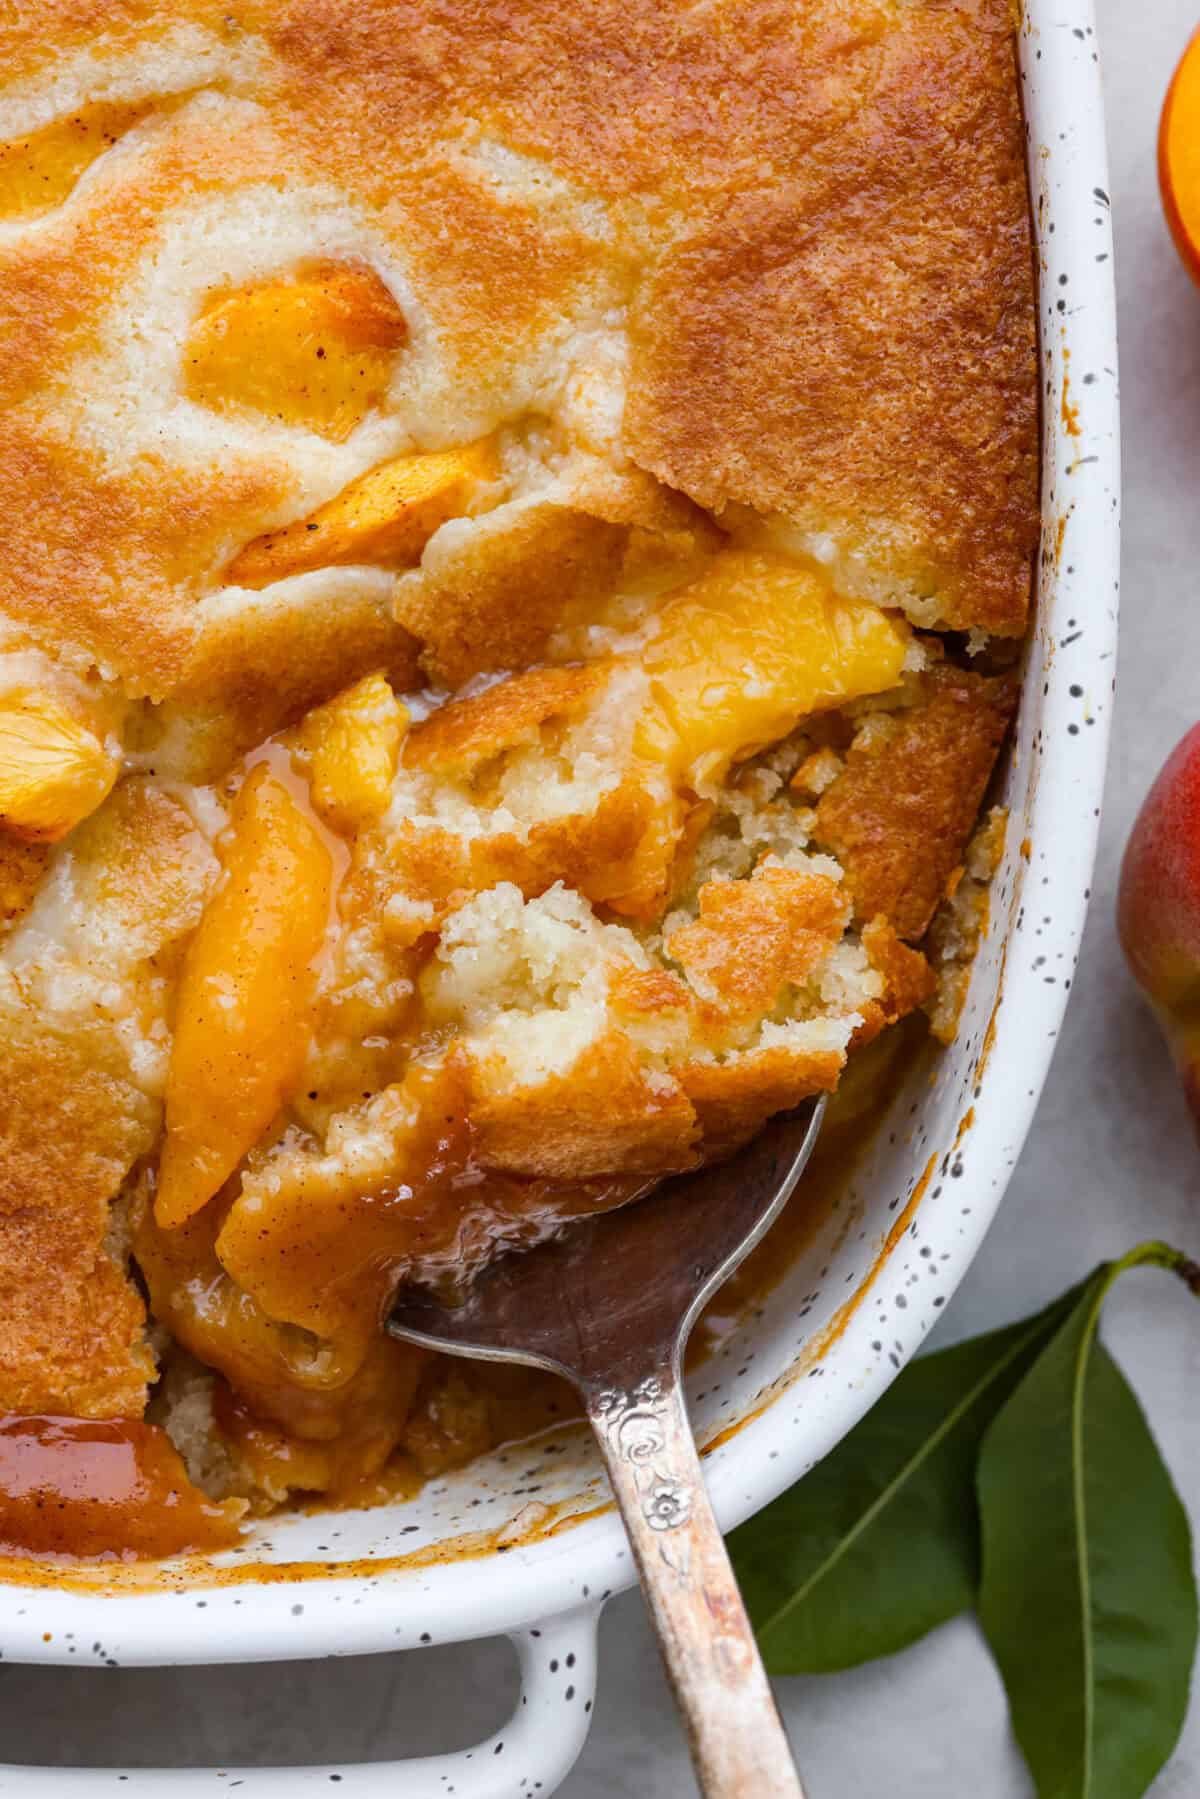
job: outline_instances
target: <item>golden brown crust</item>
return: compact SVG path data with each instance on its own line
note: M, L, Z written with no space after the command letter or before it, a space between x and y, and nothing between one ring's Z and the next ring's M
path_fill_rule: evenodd
M669 935L664 946L667 954L681 965L702 993L709 989L729 1011L770 1013L784 984L800 985L840 940L849 918L849 902L833 879L780 866L761 865L747 881L712 881L699 889L699 920Z
M500 141L550 161L585 192L641 202L659 192L692 204L800 165L813 142L851 114L876 65L878 42L895 20L896 8L885 0L826 0L818 7L797 8L786 0L756 0L755 6L725 4L698 12L681 0L579 1L570 8L548 8L542 0L510 0L503 6L445 0L365 0L348 13L343 0L296 0L274 11L273 39L307 101L308 129L314 140L351 144L373 130L386 158L397 133L413 138L430 122L478 121Z
M680 1071L680 1082L694 1108L702 1131L705 1153L714 1156L730 1153L758 1130L767 1118L815 1094L833 1091L845 1062L844 1053L835 1051L806 1052L778 1045L743 1053L724 1062L693 1062Z
M669 586L681 581L704 553L714 553L725 540L702 510L637 469L627 473L587 472L573 485L571 502L544 500L498 508L447 544L444 539L426 553L422 567L398 580L395 616L422 642L421 665L432 680L455 689L479 674L521 668L546 658L556 635L575 627L602 623L617 586Z
M937 984L936 974L923 953L906 945L886 919L878 916L862 928L861 939L872 967L884 978L884 993L865 1008L864 1022L853 1039L854 1048L862 1047L878 1035L880 1031L923 1006L932 998Z
M36 240L11 239L0 252L0 453L6 471L5 552L0 565L0 609L73 657L121 676L133 692L167 693L179 677L196 634L195 600L211 583L231 530L287 499L287 466L274 454L218 456L197 462L146 443L124 440L121 393L111 393L103 423L122 444L116 454L98 454L77 408L101 378L89 364L101 349L103 335L172 210L200 200L216 169L234 186L255 168L252 131L237 144L211 123L182 132L164 127L160 144L120 180L99 181L89 207L66 208L40 229Z
M536 742L540 728L552 719L565 719L580 712L602 687L607 671L598 666L535 669L497 684L473 696L448 702L408 735L403 756L405 766L451 776L467 774L481 763L520 744Z
M561 504L542 502L522 510L501 533L477 526L436 571L403 578L397 586L396 613L402 624L422 641L421 665L431 680L456 688L480 673L525 667L542 657L554 631L579 620L606 599L620 574L627 536L623 527Z
M1007 677L983 677L944 664L923 678L920 698L910 710L897 714L889 729L866 734L867 742L851 745L843 772L821 797L817 810L817 840L841 860L859 919L883 915L904 939L920 939L957 869L1016 703L1017 684Z
M660 1175L689 1168L696 1161L696 1114L676 1081L647 1076L630 1041L617 1031L592 1044L566 1072L529 1085L498 1089L486 1061L473 1069L471 1114L477 1128L479 1156L486 1166L518 1174L567 1181L610 1175Z
M173 707L196 721L190 771L196 779L223 772L238 756L364 676L377 671L386 673L398 692L409 691L419 683L416 641L392 617L383 595L333 589L321 604L295 598L246 608L200 634L173 694Z
M199 921L205 897L219 873L216 856L185 806L146 777L133 775L120 783L105 806L81 826L72 841L77 896L86 915L119 921L124 956L162 958L172 944L187 936Z
M26 843L0 829L0 933L12 925L25 913L37 892L47 867L52 846L46 843Z
M463 387L463 429L513 417L558 355L564 321L595 319L632 298L634 346L625 432L636 459L710 506L736 500L812 523L817 514L871 562L888 545L918 588L933 583L946 622L1015 631L1024 616L1035 527L1036 403L1029 239L1008 0L828 1L802 9L773 0L697 11L680 0L593 0L552 11L536 0L464 7L448 0L301 0L241 7L235 28L213 0L114 6L103 0L60 0L0 26L0 58L14 81L77 46L133 54L191 20L210 35L210 62L175 83L203 90L200 102L168 95L102 160L68 202L0 253L0 456L7 478L0 607L158 696L183 675L196 630L195 605L238 545L303 509L295 474L276 440L183 455L176 418L151 440L117 424L101 456L93 443L127 404L118 391L96 412L92 363L169 230L250 188L333 184L405 267L440 348L445 376Z
M0 1087L0 1380L0 1409L11 1412L60 1413L86 1417L141 1416L153 1363L142 1341L144 1311L138 1294L104 1249L109 1203L132 1160L150 1148L157 1111L123 1076L120 1054L104 1026L77 1032L69 1041L52 1035L42 1019L7 1015L2 1018L4 1079Z
M904 7L884 46L879 77L855 118L816 147L798 178L739 193L713 222L672 247L638 297L633 311L634 361L626 426L633 452L647 467L712 508L732 498L833 539L843 561L865 565L868 590L920 605L925 622L1017 635L1024 627L1037 534L1037 408L1032 265L1008 0L953 6L928 2Z
M0 1006L0 1062L5 1070L0 1105L0 1402L0 1410L67 1413L82 1416L140 1415L154 1362L142 1342L144 1312L140 1297L105 1247L110 1203L133 1162L152 1148L160 1117L159 1103L135 1085L121 1029L104 1021L101 1001L62 1017L19 1003L21 971ZM102 809L81 827L71 841L73 903L98 965L118 930L125 957L151 959L158 974L168 973L172 946L198 919L204 893L217 870L214 856L183 805L145 780L133 777L120 785Z

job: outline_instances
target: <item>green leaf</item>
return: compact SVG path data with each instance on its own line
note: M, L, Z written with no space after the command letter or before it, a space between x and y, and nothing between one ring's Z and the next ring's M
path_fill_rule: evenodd
M1079 1287L1033 1318L911 1362L858 1427L798 1484L730 1535L730 1552L768 1669L776 1675L836 1671L897 1651L973 1603L978 1570L978 1529L974 1493L974 1468L979 1444L992 1418L1067 1317L1083 1289Z
M1139 1799L1173 1750L1186 1714L1190 1671L1197 1640L1197 1604L1188 1520L1134 1394L1095 1336L1101 1307L1112 1283L1126 1267L1152 1262L1190 1277L1195 1268L1163 1245L1147 1244L1095 1273L1068 1317L994 1420L981 1447L977 1479L982 1525L980 1618L1007 1688L1013 1726L1042 1799Z

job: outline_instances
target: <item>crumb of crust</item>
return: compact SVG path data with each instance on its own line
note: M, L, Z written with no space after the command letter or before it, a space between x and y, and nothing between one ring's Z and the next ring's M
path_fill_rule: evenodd
M660 913L675 874L677 855L688 847L690 806L663 769L636 752L635 734L648 692L646 677L634 663L619 662L533 670L452 701L409 734L389 811L377 832L378 859L393 870L393 884L404 896L396 910L395 927L404 935L412 906L432 905L435 926L463 896L508 881L532 896L563 879L594 901L636 918Z
M849 900L832 878L767 863L760 866L748 881L709 881L698 894L699 917L695 923L674 932L664 940L665 953L684 968L696 989L731 1011L770 1011L784 985L801 986L840 939L849 920Z
M867 1008L865 1020L856 1040L856 1045L870 1041L879 1031L924 1006L934 997L937 977L925 954L905 943L885 918L877 917L864 926L861 935L862 947L872 968L883 978L884 992L879 1000Z
M217 1375L177 1345L169 1344L164 1351L162 1375L152 1394L146 1413L147 1419L164 1427L185 1465L190 1481L216 1502L231 1497L248 1497L250 1485L215 1425L213 1401ZM272 1502L287 1495L269 1495Z
M606 670L599 666L536 669L495 684L476 694L449 701L409 734L403 757L405 767L452 777L472 772L481 763L519 746L536 742L539 729L554 719L567 719L579 714L605 683Z
M695 1060L681 1069L680 1083L693 1106L711 1155L726 1155L748 1140L768 1116L796 1105L805 1098L834 1091L845 1060L845 1044L839 1027L797 1027L789 1031L776 1026L777 1040L718 1062Z
M792 778L792 786L795 791L812 798L819 798L837 779L844 769L843 759L830 747L814 751L805 758Z
M916 701L900 712L865 717L846 755L844 770L819 796L814 840L835 855L843 866L859 917L887 916L905 940L921 939L939 902L953 886L966 843L1017 701L1017 686L1009 676L989 677L963 672L946 663L920 678Z
M963 877L935 914L928 936L928 954L936 975L936 990L925 1003L932 1033L941 1044L953 1042L967 993L977 949L989 926L989 885L1002 858L1008 820L1007 808L998 806L991 808L972 836L966 853Z

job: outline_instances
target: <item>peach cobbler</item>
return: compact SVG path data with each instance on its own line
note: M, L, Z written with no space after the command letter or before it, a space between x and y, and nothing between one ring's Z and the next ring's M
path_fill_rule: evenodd
M151 1553L236 1539L242 1520L305 1494L366 1503L386 1466L437 1470L491 1446L512 1415L494 1386L384 1337L380 1322L398 1281L464 1282L485 1260L740 1145L773 1113L836 1087L848 1056L910 1013L951 1035L1001 821L985 794L1012 713L1037 535L1037 387L1033 279L1010 0L479 0L50 0L0 19L0 1043L0 1540L23 1552Z

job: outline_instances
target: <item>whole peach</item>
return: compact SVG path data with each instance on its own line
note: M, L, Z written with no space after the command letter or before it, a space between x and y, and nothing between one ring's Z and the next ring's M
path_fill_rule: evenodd
M1159 1020L1184 1081L1190 1105L1200 1122L1200 727L1193 727L1171 754L1144 801L1127 845L1120 877L1117 912L1118 933L1130 967Z

